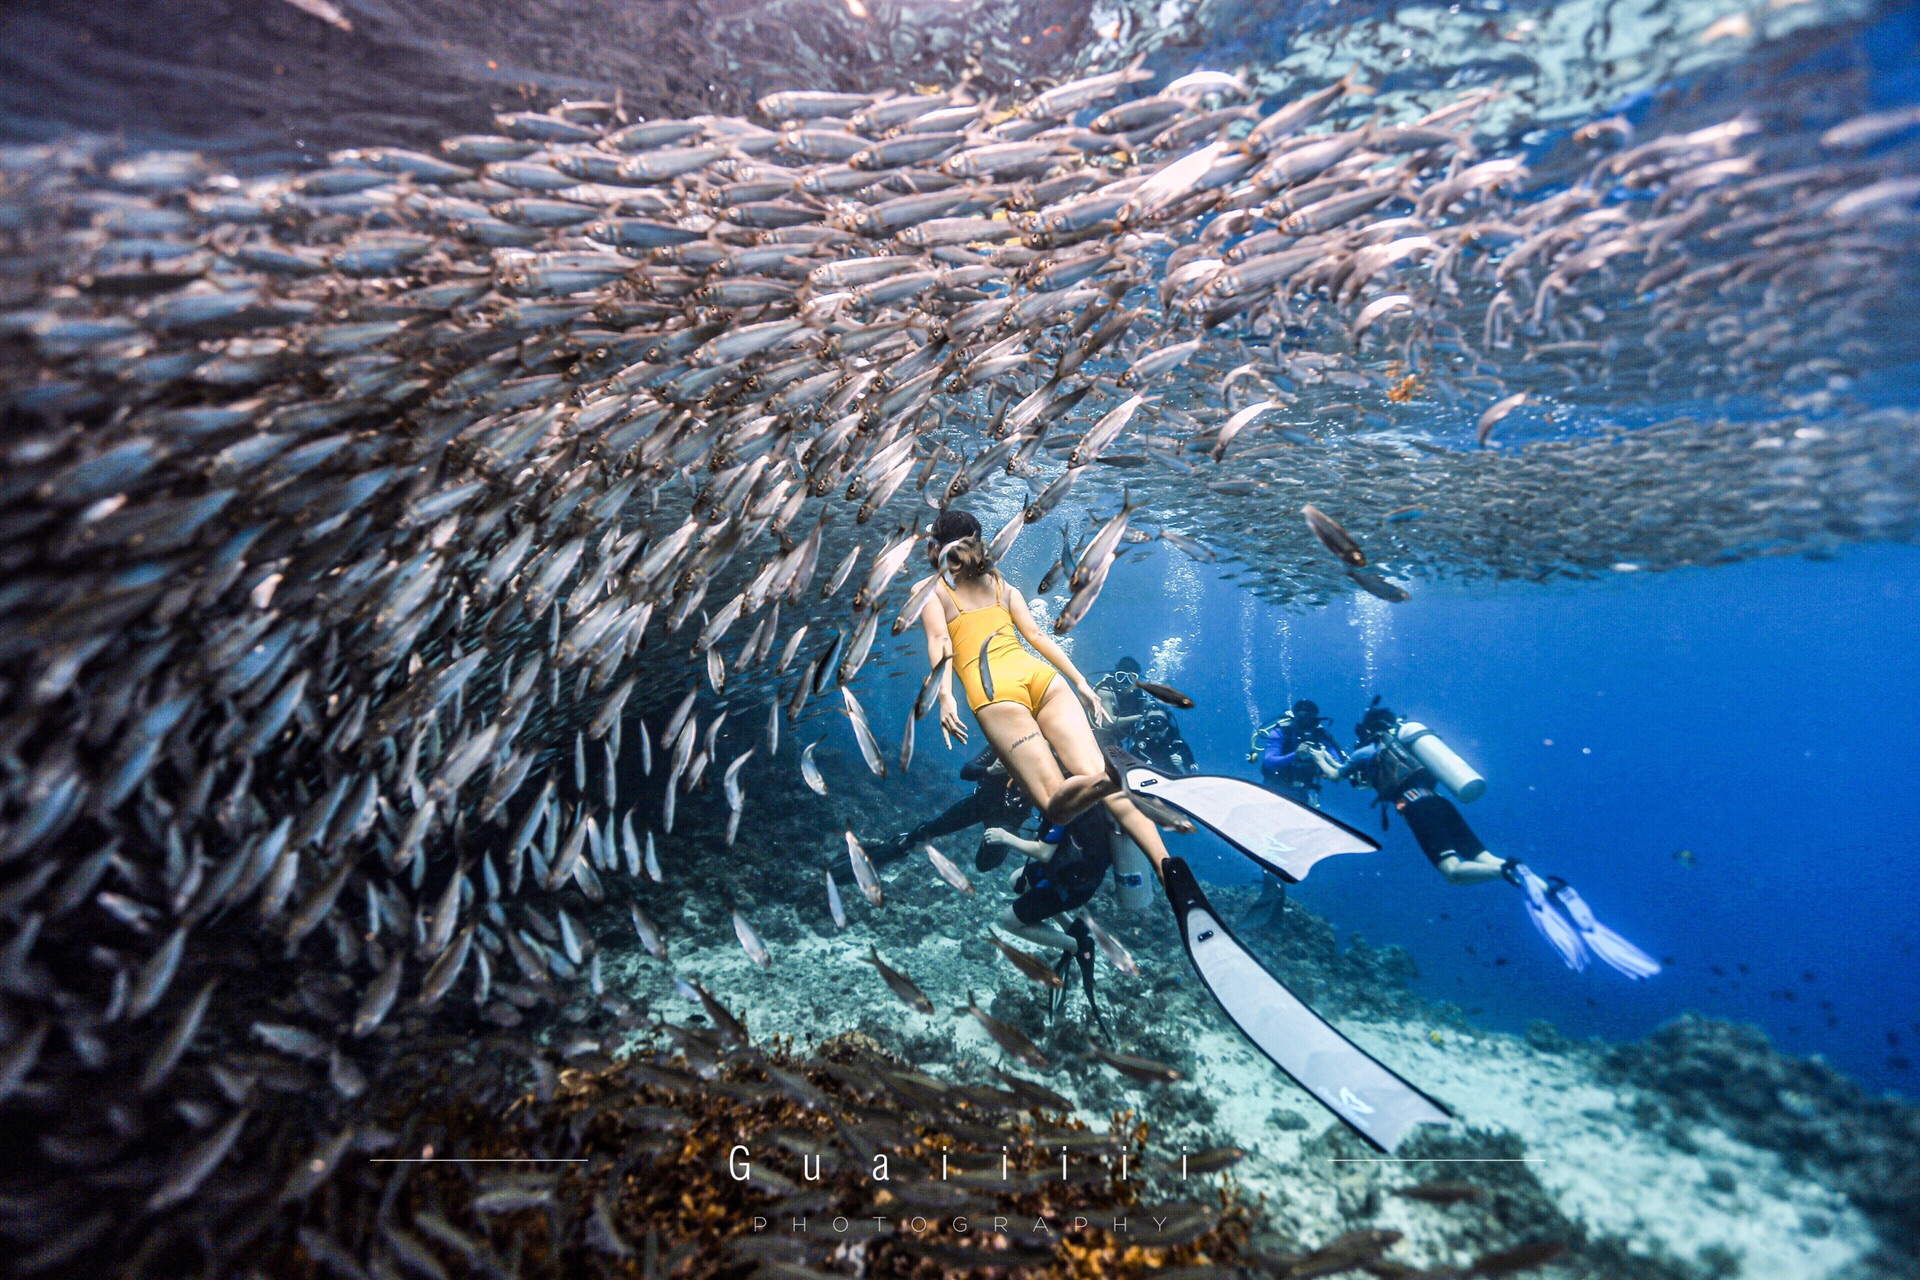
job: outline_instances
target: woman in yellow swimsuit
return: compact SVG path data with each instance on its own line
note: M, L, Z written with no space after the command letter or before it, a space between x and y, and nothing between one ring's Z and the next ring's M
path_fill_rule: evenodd
M953 657L939 693L942 728L964 743L968 737L951 684L957 673L970 707L992 747L1048 822L1060 828L1100 800L1158 869L1167 854L1156 826L1129 800L1095 740L1091 725L1112 719L1091 686L1052 637L1037 627L1022 595L997 574L974 516L951 508L937 518L929 538L929 556L942 579L921 615L931 667ZM1023 637L1046 661L1036 658L1019 641Z

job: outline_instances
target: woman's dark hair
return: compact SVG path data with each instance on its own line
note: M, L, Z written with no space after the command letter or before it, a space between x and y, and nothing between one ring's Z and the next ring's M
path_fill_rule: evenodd
M929 555L937 569L950 569L956 580L979 579L989 576L994 570L993 561L983 541L981 527L974 515L950 507L935 520L929 536Z

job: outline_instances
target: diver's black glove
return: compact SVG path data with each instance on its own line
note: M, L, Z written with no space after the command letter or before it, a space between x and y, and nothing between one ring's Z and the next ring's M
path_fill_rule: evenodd
M906 856L913 841L913 832L900 832L884 842L876 845L868 854L869 860L876 866L895 862Z
M1516 886L1521 886L1521 881L1517 870L1523 865L1520 859L1509 857L1502 862L1501 873L1504 879Z

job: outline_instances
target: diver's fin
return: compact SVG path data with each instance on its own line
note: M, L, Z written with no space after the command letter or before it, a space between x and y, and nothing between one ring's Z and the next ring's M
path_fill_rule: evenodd
M1117 767L1129 791L1151 796L1210 830L1251 859L1289 883L1300 881L1320 859L1337 854L1378 851L1380 844L1367 835L1323 813L1241 779L1201 774L1165 775L1117 745L1105 748L1110 764Z
M1259 895L1242 916L1239 926L1245 928L1257 928L1263 930L1276 930L1282 927L1286 903L1285 882L1269 870L1263 873Z
M1193 968L1227 1016L1261 1052L1373 1146L1390 1154L1417 1126L1449 1124L1448 1110L1359 1048L1292 993L1244 948L1219 918L1183 859L1171 856L1162 863L1163 882Z
M1606 926L1599 923L1578 893L1561 878L1546 877L1550 895L1566 913L1586 945L1598 958L1631 979L1643 979L1660 973L1663 967L1650 956Z
M1568 967L1576 971L1584 971L1588 959L1581 936L1559 912L1555 911L1546 896L1548 885L1524 865L1515 863L1509 878L1521 888L1526 900L1526 908L1530 919L1538 931L1561 956Z
M1056 1017L1066 1003L1067 994L1070 989L1067 982L1073 967L1074 952L1062 952L1060 959L1053 966L1055 975L1060 979L1059 985L1049 989L1049 1018Z
M1101 1015L1095 995L1093 943L1090 930L1084 920L1077 919L1069 930L1079 946L1072 956L1078 963L1082 975L1084 991L1095 1023L1103 1034L1111 1041L1112 1036Z

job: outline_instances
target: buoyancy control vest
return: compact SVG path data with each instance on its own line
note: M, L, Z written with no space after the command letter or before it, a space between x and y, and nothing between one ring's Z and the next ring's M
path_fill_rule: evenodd
M1432 789L1436 784L1431 771L1396 736L1384 735L1377 741L1377 750L1371 769L1373 784L1381 800L1392 801L1405 792L1417 788Z

